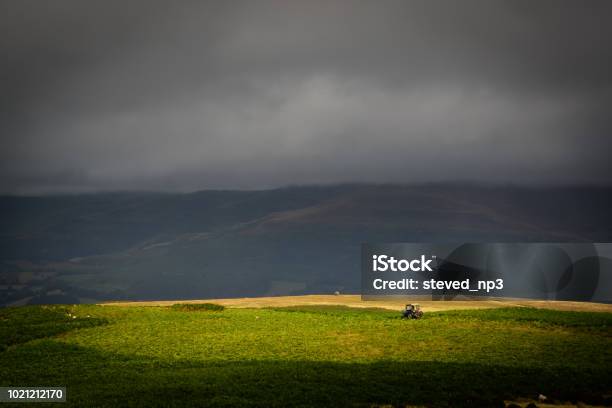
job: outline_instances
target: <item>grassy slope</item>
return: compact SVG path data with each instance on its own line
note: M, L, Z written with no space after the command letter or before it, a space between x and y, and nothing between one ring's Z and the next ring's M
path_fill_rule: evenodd
M431 300L431 297L423 296L415 296L408 299L404 298L394 299L386 296L384 299L363 301L360 295L302 295L298 296L281 296L219 299L189 300L180 302L191 304L199 304L212 302L232 308L254 308L326 305L339 305L357 308L369 308L373 307L398 311L403 309L406 303L418 303L427 311L442 311L464 309L478 309L508 307L529 307L571 311L600 312L612 312L612 304L588 302L520 299L516 298L502 298L482 297L475 300L457 298L456 300L448 301ZM165 301L135 301L104 303L104 305L127 306L170 306L178 302L175 300Z
M185 311L163 307L71 306L63 307L0 309L0 338L8 348L0 353L0 386L67 385L69 406L109 405L134 406L231 406L238 405L281 406L401 404L444 406L497 406L504 399L535 396L540 393L562 400L578 399L595 403L605 402L601 397L612 392L612 313L565 312L524 308L452 311L429 313L421 321L403 321L393 311L332 306L305 306L271 309L227 309L223 311Z

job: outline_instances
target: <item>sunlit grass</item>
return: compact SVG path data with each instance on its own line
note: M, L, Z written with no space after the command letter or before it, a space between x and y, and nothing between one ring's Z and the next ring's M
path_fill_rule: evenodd
M0 385L27 386L51 384L68 386L68 403L77 406L96 404L164 406L170 397L175 405L277 405L281 406L403 404L445 406L498 404L505 398L545 394L553 398L601 402L612 389L612 314L567 312L521 308L426 313L422 320L401 320L399 313L385 310L321 306L266 309L227 309L195 314L190 307L154 307L70 306L49 308L35 307L0 310L0 335L6 348L0 355Z

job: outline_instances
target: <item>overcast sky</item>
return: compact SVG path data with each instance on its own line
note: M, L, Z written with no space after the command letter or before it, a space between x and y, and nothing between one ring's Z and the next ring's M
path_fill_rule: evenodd
M611 148L612 139L612 2L608 1L322 1L166 1L0 0L0 192L27 193L121 190L150 190L187 191L209 188L264 188L293 184L346 182L419 182L463 180L524 184L612 184Z

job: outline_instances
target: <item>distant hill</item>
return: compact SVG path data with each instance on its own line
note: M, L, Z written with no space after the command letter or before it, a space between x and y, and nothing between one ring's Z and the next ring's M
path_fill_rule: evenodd
M343 292L359 292L359 251L361 242L440 241L454 242L515 241L612 241L612 188L531 188L441 184L413 186L352 185L291 187L264 191L204 191L186 194L148 193L115 193L29 197L0 196L0 304L90 301L110 299L176 299Z

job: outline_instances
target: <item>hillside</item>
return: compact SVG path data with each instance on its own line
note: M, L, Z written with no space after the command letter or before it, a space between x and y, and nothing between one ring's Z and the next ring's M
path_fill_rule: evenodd
M425 297L413 297L409 299L398 299L388 298L383 300L369 301L363 301L359 295L305 295L301 296L286 296L264 297L220 299L148 301L120 302L103 303L104 306L128 306L132 307L157 306L170 306L177 303L190 304L201 304L212 303L234 308L268 308L298 306L340 306L358 308L376 308L397 311L402 311L406 303L419 303L425 312L431 312L455 310L490 309L496 308L519 307L537 308L564 311L583 311L612 313L612 304L588 302L560 301L552 301L521 299L490 298L475 300L460 299L449 301L432 300Z
M161 407L232 406L272 407L351 406L505 407L515 400L523 407L543 395L551 406L611 405L612 375L611 313L557 311L524 307L427 312L421 320L402 320L397 312L383 309L322 305L301 306L297 304L265 308L198 308L179 305L168 307L128 307L84 305L68 306L34 306L0 309L0 387L18 384L65 385L68 407L97 406Z
M359 250L361 242L440 241L454 242L571 241L612 241L612 188L548 188L482 187L470 185L340 185L330 186L295 187L263 191L205 191L187 194L127 193L0 198L0 304L97 302L104 300L189 299L342 292L359 293Z

